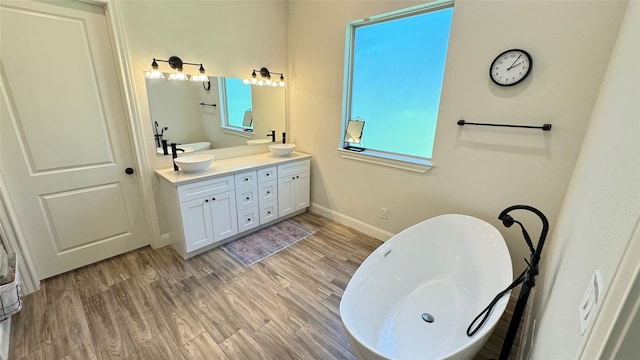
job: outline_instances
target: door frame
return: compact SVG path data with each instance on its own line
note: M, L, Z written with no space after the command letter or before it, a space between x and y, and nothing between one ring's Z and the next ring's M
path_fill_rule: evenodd
M114 59L123 102L126 121L127 136L131 146L134 164L137 170L138 182L138 189L140 193L144 220L150 246L155 248L163 246L152 186L153 172L144 151L143 129L139 119L139 111L135 99L133 81L130 70L130 61L121 20L121 14L117 0L74 0L81 2L97 5L104 8L109 33L114 53ZM20 226L3 179L0 174L0 199L7 216L0 216L0 233L11 251L18 251L22 254L20 266L23 294L25 295L39 290L40 284L32 257Z

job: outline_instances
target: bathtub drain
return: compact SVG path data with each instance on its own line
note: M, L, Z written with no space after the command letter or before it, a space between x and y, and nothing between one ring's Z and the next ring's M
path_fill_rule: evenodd
M434 322L434 318L431 314L427 313L423 313L422 315L422 319L426 322L428 323L432 323Z

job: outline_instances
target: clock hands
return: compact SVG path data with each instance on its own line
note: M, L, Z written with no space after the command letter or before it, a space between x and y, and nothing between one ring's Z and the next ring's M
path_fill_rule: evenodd
M514 67L519 65L523 63L520 63L516 65L516 63L520 58L523 55L521 54L516 58L511 66L506 69L509 70Z

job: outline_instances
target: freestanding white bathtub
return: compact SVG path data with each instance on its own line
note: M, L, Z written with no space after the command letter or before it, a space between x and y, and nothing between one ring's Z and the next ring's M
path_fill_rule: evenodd
M448 214L432 218L415 225L395 235L372 253L359 267L345 289L340 305L340 312L349 342L355 355L361 360L386 359L471 359L481 348L491 333L507 305L509 296L504 296L496 305L484 326L472 337L467 337L466 330L472 320L489 304L496 294L505 289L513 280L511 259L503 238L496 228L482 220L466 215Z

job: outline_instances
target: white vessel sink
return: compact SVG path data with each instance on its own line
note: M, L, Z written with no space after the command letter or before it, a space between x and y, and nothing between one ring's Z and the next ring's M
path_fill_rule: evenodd
M294 144L272 144L274 145L269 145L269 149L273 155L281 157L285 157L290 155L294 150L297 146Z
M266 139L261 139L247 140L247 144L250 145L262 144L271 143L272 141L271 139L265 138Z
M175 163L183 172L190 173L195 173L207 171L214 158L214 156L210 154L195 154L193 155L184 156L173 159Z

